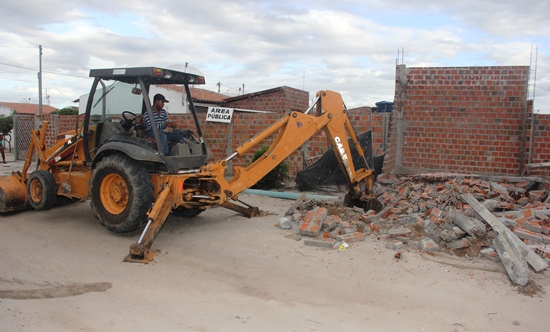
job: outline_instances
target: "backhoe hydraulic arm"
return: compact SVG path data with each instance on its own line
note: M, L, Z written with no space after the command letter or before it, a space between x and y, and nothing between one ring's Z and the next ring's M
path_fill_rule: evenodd
M317 113L312 115L292 110L281 119L241 146L227 160L238 155L242 155L271 135L276 134L274 141L264 154L248 167L235 167L235 177L228 182L230 192L235 195L251 187L319 131L324 130L336 156L339 165L344 174L349 190L347 202L364 208L379 210L381 206L375 198L372 192L373 180L373 172L369 167L364 157L364 152L359 143L355 132L347 115L347 111L340 94L330 91L319 91L317 95ZM352 156L348 140L349 135L359 155L364 162L364 167L356 169L352 161Z

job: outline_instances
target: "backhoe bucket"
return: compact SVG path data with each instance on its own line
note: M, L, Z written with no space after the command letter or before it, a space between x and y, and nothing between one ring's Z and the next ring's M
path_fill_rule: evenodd
M372 195L369 196L365 195L359 198L353 198L349 193L346 194L344 202L346 206L351 207L355 206L361 208L366 212L372 210L377 213L381 211L384 207L382 203L376 199L376 197Z
M26 188L25 184L22 179L20 173L14 173L9 176L0 176L0 213L26 209L28 206L28 200Z

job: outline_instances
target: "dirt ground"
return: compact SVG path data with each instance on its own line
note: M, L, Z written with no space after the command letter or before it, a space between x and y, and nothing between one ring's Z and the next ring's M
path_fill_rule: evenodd
M241 195L242 200L263 209L262 217L248 219L224 208L211 209L192 219L170 218L152 247L162 251L153 264L122 263L131 243L137 240L139 233L121 235L108 232L95 220L88 202L77 202L43 212L28 211L0 216L0 331L362 331L547 331L549 323L550 273L531 274L530 283L525 289L512 285L501 264L485 260L426 254L413 249L404 249L400 260L394 257L395 251L386 249L384 240L370 235L363 242L353 243L346 250L324 249L307 246L289 236L299 231L295 224L291 230L283 230L275 225L293 201L254 195Z

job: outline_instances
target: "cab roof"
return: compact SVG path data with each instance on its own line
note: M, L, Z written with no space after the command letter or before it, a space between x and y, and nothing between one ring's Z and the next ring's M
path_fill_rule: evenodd
M204 76L195 73L183 72L175 70L156 67L133 67L129 68L118 68L96 69L91 69L89 76L106 80L114 80L134 84L139 84L139 78L142 78L146 84L205 84L205 80Z

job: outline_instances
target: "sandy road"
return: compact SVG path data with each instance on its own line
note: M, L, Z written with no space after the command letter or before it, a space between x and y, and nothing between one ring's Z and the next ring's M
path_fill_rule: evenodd
M152 265L122 263L130 244L138 239L139 233L119 235L106 231L93 216L88 202L75 203L44 212L29 211L0 217L0 331L298 331L546 331L550 322L548 307L550 295L550 275L531 274L533 296L526 295L510 283L500 264L481 260L468 260L440 255L433 256L406 249L401 259L395 259L393 251L385 249L383 241L371 236L343 251L314 248L284 236L297 230L282 230L275 226L277 219L290 205L290 201L244 194L241 199L262 208L264 216L250 220L223 208L211 209L192 219L170 218L152 248L163 250Z

